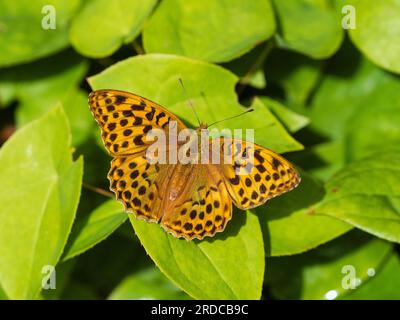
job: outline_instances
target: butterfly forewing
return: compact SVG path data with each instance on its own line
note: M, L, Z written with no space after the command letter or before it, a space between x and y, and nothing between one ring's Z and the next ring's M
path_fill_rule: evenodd
M146 134L153 129L164 129L168 137L169 127L172 120L177 126L177 132L186 127L182 121L165 109L152 101L131 93L115 90L98 90L92 92L89 97L90 110L101 127L103 141L107 149L112 155L117 156L139 153L145 151L154 141L147 141Z
M149 164L145 156L139 156L117 157L112 160L111 167L108 176L110 183L110 188L116 195L117 199L124 204L126 211L134 212L138 218L150 221L159 222L162 216L163 211L162 204L162 195L160 191L161 187L167 184L169 165L165 164Z

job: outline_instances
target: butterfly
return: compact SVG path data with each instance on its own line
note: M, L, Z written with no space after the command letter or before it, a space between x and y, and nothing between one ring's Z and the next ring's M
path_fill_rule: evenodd
M246 163L222 163L218 164L186 163L151 163L146 156L146 152L154 142L146 140L146 134L153 129L163 130L168 135L170 126L174 125L178 133L188 128L179 118L160 105L136 94L117 90L95 90L89 96L89 107L101 130L102 139L107 150L113 158L108 176L110 188L115 194L117 200L123 203L126 211L132 213L139 219L157 223L174 236L191 240L196 238L200 240L207 236L213 236L218 232L222 232L232 216L233 205L243 210L250 209L263 204L269 199L291 190L299 184L300 176L292 164L279 155L268 149L247 141L230 138L213 138L212 142L217 146L217 150L224 154L227 144L231 153L253 154L253 162L250 169ZM207 130L207 124L201 124L200 129Z

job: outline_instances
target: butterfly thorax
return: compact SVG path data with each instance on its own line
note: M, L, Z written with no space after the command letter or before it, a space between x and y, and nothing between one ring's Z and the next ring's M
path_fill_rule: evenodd
M186 164L190 164L188 163L195 164L202 163L201 158L204 154L209 152L208 147L209 132L208 132L206 124L201 124L196 130L192 130L190 135L186 137L186 141L178 146L178 157L181 163Z
M201 131L203 129L208 129L208 124L206 123L201 122L198 128L197 127L197 131Z

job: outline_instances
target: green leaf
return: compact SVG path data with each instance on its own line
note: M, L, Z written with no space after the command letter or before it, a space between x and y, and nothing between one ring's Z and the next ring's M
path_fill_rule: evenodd
M245 110L237 101L237 96L234 90L238 79L234 74L218 66L204 62L176 56L159 54L151 54L139 56L122 61L97 75L89 78L89 82L93 89L112 88L132 92L150 99L162 105L188 123L193 125L197 123L194 113L187 105L187 98L177 79L182 78L189 96L193 102L202 122L210 123L236 115ZM255 111L238 118L215 125L216 129L255 129L255 142L278 152L284 152L303 149L302 145L291 137L280 123L262 103L258 98L252 105ZM205 94L205 98L201 95L201 91Z
M308 118L299 114L295 112L278 102L268 97L265 96L260 98L264 105L266 105L278 119L282 122L289 132L294 133L307 126L310 122Z
M322 202L316 206L315 210L321 214L326 214L344 221L376 236L391 241L400 243L400 154L398 148L384 153L379 153L349 165L342 170L326 183L326 194Z
M20 127L31 121L35 120L52 108L60 104L65 105L64 109L70 124L72 136L72 145L76 146L84 142L91 134L93 130L94 124L92 116L87 105L88 95L85 91L73 88L60 98L59 102L51 104L57 97L53 95L55 92L46 97L46 95L43 95L43 100L36 98L24 100L19 106L16 113L19 128Z
M52 300L57 300L61 298L62 294L67 286L68 286L71 279L71 274L73 270L77 260L70 260L69 262L63 263L58 264L56 268L56 288L52 289L50 288L46 290L42 290L40 293L39 299Z
M379 1L369 0L353 0L350 4L354 6L356 13L356 29L349 29L349 34L352 41L363 54L376 64L381 67L393 72L400 73L400 62L398 58L400 54L400 44L398 40L400 37L400 3L396 0ZM342 4L343 0L338 3Z
M61 108L56 108L41 118L19 130L4 144L0 151L0 183L6 192L0 193L0 201L2 205L0 231L0 281L7 295L12 299L30 299L36 297L40 291L43 274L41 269L47 265L56 265L60 257L72 225L79 199L82 176L83 164L82 157L75 162L71 160L70 137L67 119Z
M347 133L347 124L351 122L360 106L367 108L369 104L365 104L364 97L369 101L374 95L379 97L379 83L384 77L384 73L380 70L360 57L359 53L351 46L347 42L345 45L333 59L328 70L324 75L320 85L311 102L311 110L309 115L311 119L311 126L316 132L333 140L343 139Z
M131 222L143 246L162 272L184 291L194 298L199 299L259 299L261 295L264 269L264 253L262 235L257 216L251 213L234 212L234 217L228 224L225 231L209 239L201 241L188 241L176 238L164 231L159 225L137 220L130 215Z
M269 0L256 0L248 1L234 0L212 1L194 0L190 1L182 0L164 0L160 4L144 29L143 38L145 50L149 53L166 53L183 55L212 62L225 62L233 59L249 51L259 43L271 37L275 30L274 14Z
M80 0L62 1L64 0L24 0L16 1L0 0L0 36L2 40L0 43L0 67L14 65L21 63L29 62L56 52L68 46L68 27L70 19L80 5ZM55 29L44 29L41 23L47 24L49 12L46 6L52 6L55 11Z
M6 294L1 285L0 283L0 300L8 300L8 298Z
M186 300L190 298L167 279L159 270L154 267L152 267L134 274L124 279L112 292L109 297L110 300Z
M368 273L369 269L378 269L380 265L392 253L392 245L379 239L373 238L358 231L354 231L334 241L308 253L291 257L273 258L266 260L270 267L270 271L266 276L266 282L271 286L271 290L275 297L281 299L301 299L305 300L316 299L322 300L340 298L354 290L351 286L355 287L369 278ZM353 282L350 278L354 275Z
M61 103L66 106L64 108L70 124L72 136L72 145L76 146L83 143L93 134L93 130L95 123L91 114L88 107L88 95L86 91L80 89L76 90L72 89L62 100L61 98Z
M63 255L63 259L64 261L84 252L91 248L103 240L115 231L128 217L124 211L122 205L114 199L105 202L88 215L78 218L74 225Z
M344 152L347 163L384 149L389 145L398 145L400 141L400 102L397 98L400 87L400 80L395 76L380 69L358 56L353 49L344 48L331 67L332 71L326 75L313 100L310 114L311 126L315 131L335 141L342 141L344 145ZM384 136L385 143L381 143Z
M343 143L339 141L340 142L321 143L310 149L320 160L324 162L324 166L320 168L317 167L310 170L317 177L326 181L342 168L345 164L345 155Z
M272 49L274 44L270 41L257 46L249 52L240 57L236 59L223 64L223 67L230 70L240 78L240 83L243 87L249 85L253 86L253 87L258 89L262 89L266 87L266 81L264 71L262 67L266 58ZM242 90L240 87L238 91Z
M311 207L316 204L324 197L324 187L305 172L300 172L302 180L297 188L276 198L269 200L265 206L260 207L253 209L259 216L264 238L266 256L274 256L291 255L307 251L335 238L350 230L352 226L339 220L326 216L318 214Z
M76 261L76 265L72 277L61 296L62 300L67 294L71 300L73 297L72 292L76 293L75 289L70 286L77 287L74 285L84 286L91 291L103 299L107 298L110 292L127 276L144 268L154 264L148 256L138 240L131 241L134 235L131 224L127 222L126 226L130 229L131 235L130 240L116 232L115 232L106 239L98 244L92 249L79 256L66 261Z
M157 2L156 0L118 0L114 1L102 0L91 0L86 2L81 11L74 17L69 34L71 43L78 52L86 56L97 58L109 56L117 50L122 44L131 42L138 36L145 21L148 16Z
M83 284L78 282L73 281L67 284L67 286L63 293L63 294L60 298L60 300L97 300L102 299L96 293L90 285Z
M340 46L343 38L343 32L339 17L335 11L329 0L299 0L295 1L289 0L273 0L277 14L280 28L281 43L279 43L282 47L286 47L317 59L322 59L327 58L334 54Z
M68 50L45 59L41 59L32 63L0 69L0 86L7 86L11 87L15 97L21 100L38 99L43 99L43 96L48 97L53 97L53 105L58 101L54 97L63 96L72 88L78 86L88 70L88 63L74 52Z
M349 294L343 297L344 299L349 300L400 300L400 292L398 289L400 285L400 259L398 255L394 253L383 266L382 270L380 270L369 280L353 291Z
M94 123L87 104L87 93L78 87L88 68L87 62L77 55L69 51L29 64L12 67L0 70L0 86L6 86L13 90L15 98L20 101L16 113L17 126L19 127L39 117L61 102L63 105L71 126L72 142L74 146L78 145L85 141L91 133Z
M0 81L0 109L7 107L11 104L16 97L15 96L15 92L14 87L10 84L6 84L1 82L1 79Z
M253 73L248 81L248 84L255 88L259 89L263 89L267 86L266 81L264 73L261 69L258 70ZM245 81L247 81L246 78Z
M292 156L293 161L309 173L325 182L341 169L346 163L344 145L343 141L336 141L334 142L320 143Z
M266 61L265 68L265 73L267 82L276 84L282 87L285 93L285 97L287 104L291 107L300 107L306 105L311 94L321 76L323 63L321 61L315 60L297 53L286 50L279 49L271 52Z
M302 150L304 147L289 134L284 127L260 99L256 98L251 106L255 111L236 120L235 127L246 129L247 128L254 129L255 137L255 142L261 145L263 145L277 152L282 153L292 151ZM225 122L224 126L229 128Z

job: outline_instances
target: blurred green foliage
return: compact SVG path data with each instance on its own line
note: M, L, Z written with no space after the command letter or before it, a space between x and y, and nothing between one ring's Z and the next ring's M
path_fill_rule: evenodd
M346 0L215 0L129 0L107 1L28 0L16 1L0 0L0 185L0 299L360 299L399 299L400 187L400 63L400 13L398 1ZM186 97L177 81L183 79L187 91L203 121L211 122L236 114L251 104L255 111L242 117L219 124L219 128L255 128L255 142L284 154L300 168L302 181L298 188L248 212L236 211L225 231L210 239L188 242L165 233L160 227L127 216L119 203L109 197L107 176L110 160L100 140L100 132L88 110L87 95L92 89L109 88L130 91L160 103L191 125L196 125L194 114L186 105ZM56 290L41 289L46 265L56 266ZM355 29L344 30L342 21L354 17ZM55 28L47 28L53 21Z

